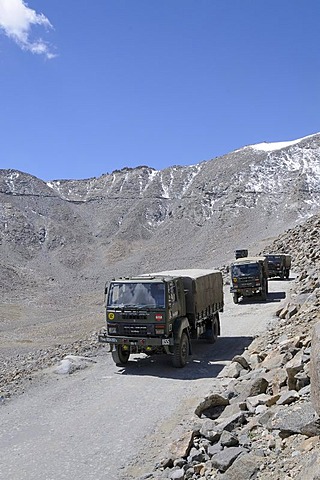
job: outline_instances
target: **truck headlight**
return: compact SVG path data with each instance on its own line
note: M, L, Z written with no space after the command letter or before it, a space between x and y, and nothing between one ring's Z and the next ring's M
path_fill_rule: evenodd
M158 335L163 335L165 332L165 326L163 325L156 325L155 328L155 334Z

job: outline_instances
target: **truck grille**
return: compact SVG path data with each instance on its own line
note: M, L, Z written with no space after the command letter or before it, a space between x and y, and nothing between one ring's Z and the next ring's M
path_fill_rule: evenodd
M247 288L245 287L251 288L259 285L257 283L255 279L256 278L247 278L245 279L238 279L238 287L243 288Z
M127 325L122 327L123 329L123 334L127 336L145 336L151 333L149 332L148 331L147 326L139 325Z
M127 320L146 320L147 318L147 313L145 312L138 312L132 311L134 312L123 312L122 315L122 319Z

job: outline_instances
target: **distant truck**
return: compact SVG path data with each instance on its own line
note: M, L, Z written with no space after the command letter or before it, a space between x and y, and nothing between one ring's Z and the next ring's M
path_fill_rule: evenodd
M266 300L268 292L268 266L266 257L246 257L234 261L231 265L231 284L230 291L233 295L233 300L236 305L239 301L240 297L250 297L255 295L260 296L262 300Z
M246 249L239 249L235 250L235 257L236 259L241 258L248 257L248 250Z
M288 279L290 274L291 260L291 256L287 254L275 254L266 254L268 265L269 278L278 277L282 279L286 278Z
M223 311L224 306L222 273L217 270L203 270L191 269L167 271L126 278L114 279L106 284L105 292L106 300L106 328L99 333L99 342L109 343L114 362L118 365L125 365L128 361L131 353L145 353L149 355L153 354L164 353L171 355L173 367L184 367L191 352L191 339L204 339L210 343L214 343L220 333L220 325L219 312Z

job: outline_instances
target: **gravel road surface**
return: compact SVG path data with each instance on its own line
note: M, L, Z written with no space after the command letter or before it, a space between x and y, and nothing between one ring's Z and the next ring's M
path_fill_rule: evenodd
M185 369L173 369L168 356L157 356L149 358L142 355L133 356L125 368L116 367L107 348L102 348L87 368L68 375L59 375L50 369L40 372L25 393L0 405L0 478L14 480L89 480L115 480L134 479L152 470L157 461L161 459L168 443L183 431L199 402L214 388L219 373L235 354L240 354L251 342L254 336L263 332L290 288L291 281L274 280L269 282L270 297L266 303L249 301L234 306L228 286L225 291L225 312L221 314L222 335L213 346L199 341L193 344L193 354Z

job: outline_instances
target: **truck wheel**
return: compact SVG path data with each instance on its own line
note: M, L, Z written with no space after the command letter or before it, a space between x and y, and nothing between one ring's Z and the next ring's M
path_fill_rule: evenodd
M172 359L172 363L174 367L178 368L182 368L186 365L189 351L189 341L187 333L183 331L181 336L180 343L174 345L174 351Z
M130 354L130 350L124 350L121 345L117 345L115 349L115 350L112 351L112 357L117 366L122 366L126 365L129 359Z
M237 293L234 293L233 296L233 301L236 305L238 302L239 298Z
M216 342L219 334L219 316L217 313L212 320L210 324L210 328L206 330L206 339L208 343L212 344Z

